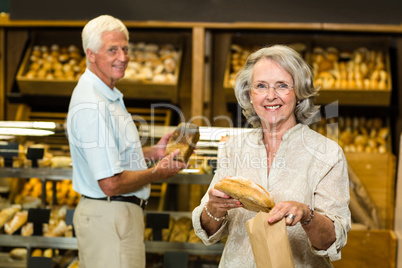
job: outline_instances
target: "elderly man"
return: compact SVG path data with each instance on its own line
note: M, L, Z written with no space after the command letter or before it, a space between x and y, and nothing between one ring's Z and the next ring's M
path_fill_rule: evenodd
M129 34L127 28L120 20L108 15L102 15L88 22L82 32L83 47L87 57L87 68L75 88L71 98L67 120L67 128L73 167L73 189L82 195L74 215L74 225L78 241L80 267L108 267L145 267L144 224L143 210L150 193L149 184L158 180L162 180L174 175L187 165L174 160L179 150L165 157L165 148L171 133L165 136L153 147L142 148L136 127L123 102L123 94L114 86L123 77L129 60L128 47ZM147 168L146 160L160 160L154 168Z

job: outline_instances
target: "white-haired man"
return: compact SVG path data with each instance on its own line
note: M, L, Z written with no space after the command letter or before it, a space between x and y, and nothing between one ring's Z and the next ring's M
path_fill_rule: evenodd
M150 193L150 183L172 176L187 165L173 160L179 150L165 157L165 148L171 133L163 137L155 146L142 148L138 132L130 114L126 110L121 93L115 86L119 79L123 78L129 59L128 47L129 34L127 28L120 20L108 15L102 15L88 22L82 32L82 40L87 59L87 68L75 88L70 101L67 123L68 135L73 166L73 189L82 195L74 215L74 226L78 241L80 267L109 267L145 267L144 224L143 210ZM147 168L146 159L159 161L157 167Z

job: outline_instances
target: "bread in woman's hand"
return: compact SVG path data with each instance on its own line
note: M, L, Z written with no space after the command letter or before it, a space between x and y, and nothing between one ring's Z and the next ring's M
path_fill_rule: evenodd
M264 212L268 212L275 206L275 202L266 189L249 179L239 177L235 177L227 176L215 184L214 188L219 190L223 192L233 198L239 200L243 204L243 208L253 211L258 212L262 211Z

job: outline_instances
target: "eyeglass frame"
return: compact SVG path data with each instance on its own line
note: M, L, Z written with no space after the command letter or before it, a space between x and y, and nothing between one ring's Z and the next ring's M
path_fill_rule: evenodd
M256 82L249 86L249 89L255 93L255 94L260 95L268 94L270 88L273 88L275 93L279 96L284 96L290 94L290 90L292 90L294 89L294 85L290 86L287 83L283 82L279 82L274 86L270 86L268 83L264 82ZM253 86L256 84L263 84L267 86L264 88L264 92L258 92L254 91L257 89ZM288 93L280 93L276 90L281 86L279 85L282 85L285 84L287 85Z

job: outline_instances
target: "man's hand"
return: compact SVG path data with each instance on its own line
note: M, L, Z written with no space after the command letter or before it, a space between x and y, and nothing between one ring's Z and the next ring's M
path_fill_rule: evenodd
M157 173L160 177L160 179L166 179L177 174L180 170L188 167L190 165L179 161L175 161L175 157L179 155L180 151L179 148L172 153L167 156L162 158L158 163L153 172Z
M169 133L164 135L158 142L158 143L151 147L144 147L143 150L144 155L145 159L149 160L150 161L157 161L165 156L166 147L169 141L169 138L172 136L173 132L171 132Z

